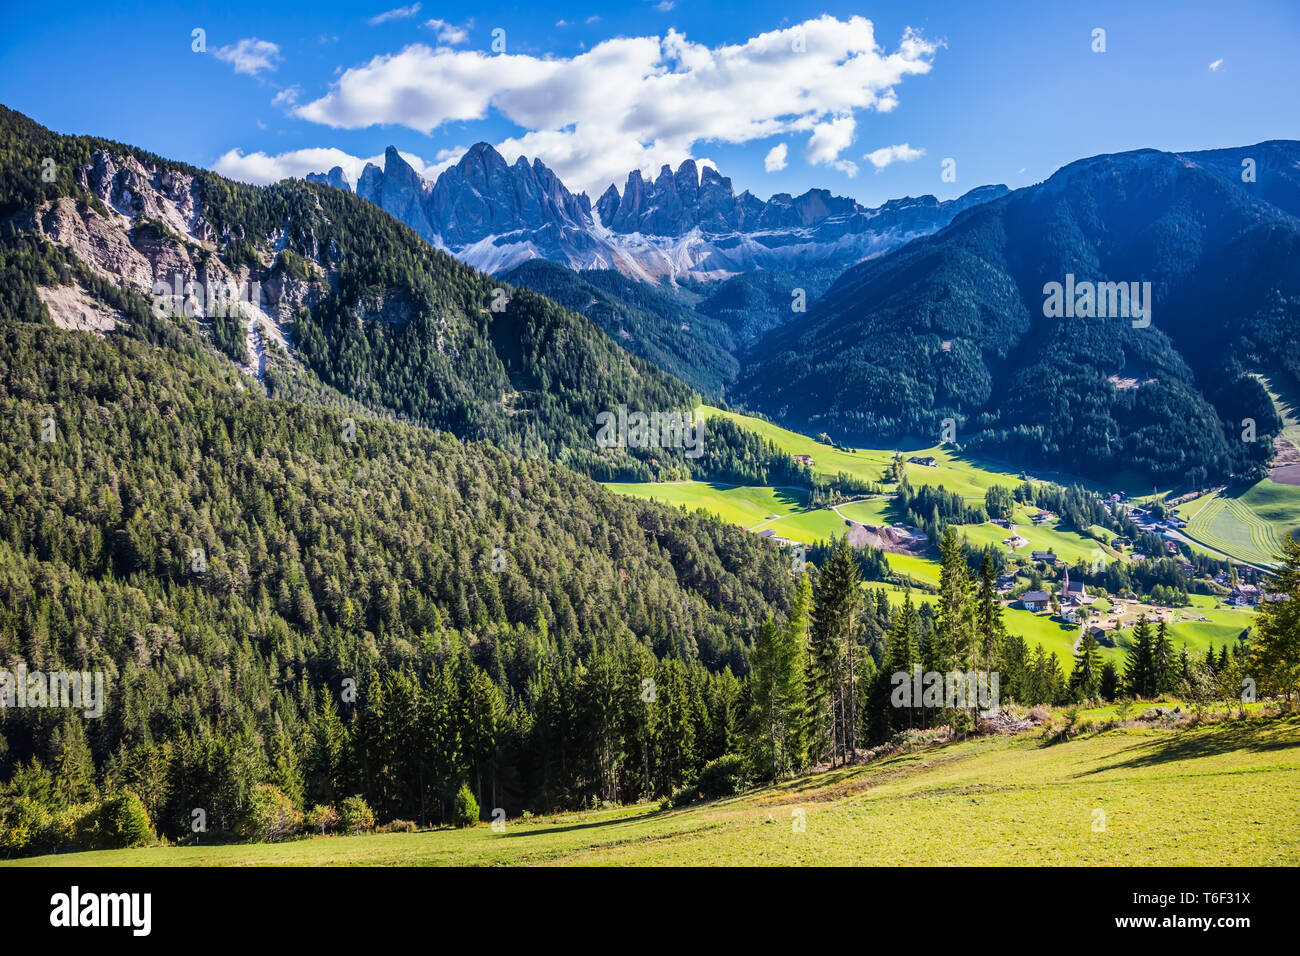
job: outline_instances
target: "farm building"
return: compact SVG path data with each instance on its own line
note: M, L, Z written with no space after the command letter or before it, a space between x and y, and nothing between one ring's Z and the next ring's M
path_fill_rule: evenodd
M1037 612L1046 611L1050 604L1050 595L1045 591L1027 591L1021 597L1021 604L1027 610Z

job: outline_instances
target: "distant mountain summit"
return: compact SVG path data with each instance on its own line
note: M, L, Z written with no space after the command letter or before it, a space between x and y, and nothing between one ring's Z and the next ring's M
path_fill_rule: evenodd
M1264 477L1281 423L1259 374L1294 390L1300 377L1300 141L1271 141L1234 149L1173 153L1148 149L1091 157L1065 165L1044 182L975 208L933 235L845 271L798 322L775 327L751 346L733 398L797 430L861 444L951 436L964 447L1099 478L1124 471L1193 483Z
M710 166L699 168L693 159L683 162L675 172L666 164L653 181L632 170L621 195L612 184L593 207L585 193L573 194L543 162L520 157L511 165L488 143L478 143L430 185L391 146L386 150L383 168L368 163L356 185L355 193L384 209L434 244L481 270L498 273L539 257L579 270L612 268L639 279L735 273L755 268L832 265L844 268L942 228L961 210L1006 194L1006 186L983 186L947 203L930 196L893 200L873 210L819 188L795 197L782 192L765 202L746 191L737 196L729 179ZM323 174L308 174L309 180L347 189L340 167Z

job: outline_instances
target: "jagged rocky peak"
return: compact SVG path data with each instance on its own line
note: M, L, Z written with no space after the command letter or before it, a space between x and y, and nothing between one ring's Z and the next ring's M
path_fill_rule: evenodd
M308 173L305 177L307 181L319 183L345 190L351 190L345 178L342 167L335 166L326 173Z
M765 202L748 191L736 195L730 180L713 167L688 158L675 169L665 163L651 179L635 168L628 173L622 192L612 183L593 205L586 193L573 193L543 161L520 156L510 163L491 143L479 142L429 184L391 146L386 150L383 167L369 163L356 183L356 193L380 206L433 243L488 271L507 269L529 258L543 257L576 268L617 268L646 279L684 271L731 272L760 267L778 267L792 254L802 261L831 260L848 265L944 226L958 211L1006 192L1005 187L983 187L947 204L930 197L894 201L872 210L826 189L811 189L797 197L781 192ZM663 240L692 244L689 252L667 252ZM338 169L310 178L334 184L343 177ZM755 233L766 233L760 243L736 240ZM657 240L648 246L637 235ZM596 218L609 233L596 230Z

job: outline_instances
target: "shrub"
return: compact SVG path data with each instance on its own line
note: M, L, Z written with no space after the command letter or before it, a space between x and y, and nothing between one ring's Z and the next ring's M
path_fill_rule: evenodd
M741 756L734 754L727 754L707 763L699 774L698 787L706 799L713 799L734 794L750 785L750 781L745 762Z
M304 823L307 828L313 831L318 831L322 836L327 832L333 832L338 829L340 820L338 812L333 806L318 804L308 810L304 818Z
M409 833L417 831L417 826L413 821L397 819L389 822L377 827L377 832L382 833Z
M694 786L685 786L672 793L671 800L671 805L676 808L690 805L700 798L700 793L698 788Z
M463 784L454 799L452 813L452 824L457 827L469 827L477 823L479 819L479 807L473 793L467 784Z
M303 817L290 798L279 789L269 784L260 784L254 787L248 803L235 830L242 839L259 842L271 842L293 836L302 829Z
M49 828L52 817L48 809L41 803L26 796L19 797L4 800L4 805L0 805L0 853L7 857L19 856L39 852L41 834Z
M103 849L118 849L146 845L157 841L146 809L138 796L130 791L122 792L101 802L97 814L97 833L94 841L97 847Z
M363 798L358 795L349 797L342 802L339 811L339 825L341 830L346 833L358 833L373 830L375 823L374 813L365 802Z

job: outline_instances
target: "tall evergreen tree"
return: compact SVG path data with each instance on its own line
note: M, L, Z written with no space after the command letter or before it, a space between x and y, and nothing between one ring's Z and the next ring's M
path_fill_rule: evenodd
M1263 692L1284 695L1288 701L1300 691L1300 543L1288 534L1282 546L1281 564L1268 590L1281 596L1280 600L1265 600L1260 607L1250 653L1250 666L1258 675L1258 682Z
M1150 698L1156 696L1156 686L1153 655L1153 643L1150 626L1145 614L1141 614L1134 630L1127 654L1127 665L1125 675L1125 680L1128 691L1132 696Z
M1074 668L1070 678L1069 685L1072 696L1077 701L1089 700L1098 696L1100 690L1102 675L1101 655L1098 645L1090 630L1085 628L1079 641Z
M817 750L828 755L832 763L846 759L848 754L857 744L857 659L859 650L857 628L862 599L860 570L853 550L845 535L817 574L810 640L809 701L812 712L812 724L821 740Z

